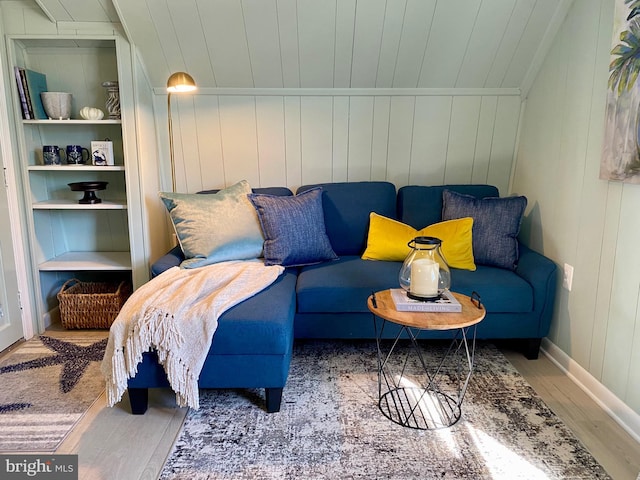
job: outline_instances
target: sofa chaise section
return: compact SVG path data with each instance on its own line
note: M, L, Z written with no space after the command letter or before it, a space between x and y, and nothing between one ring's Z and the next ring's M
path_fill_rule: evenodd
M295 294L296 272L289 268L271 285L261 292L230 309L220 316L215 334L198 382L199 388L265 388L266 411L273 412L280 410L282 391L286 383L291 359L293 342L293 324L295 309ZM144 354L136 376L128 381L128 390L132 413L141 414L147 410L148 388L169 387L163 367L158 362L155 353L149 352Z
M282 394L288 376L293 344L293 325L296 305L295 288L298 273L296 269L289 268L272 284L262 291L224 312L218 319L218 325L198 381L199 388L249 388L264 389L266 412L275 412L280 409ZM148 388L169 387L165 372L154 352L148 352L143 355L143 361L139 364L136 376L128 381L128 391L132 414L142 414L146 411L148 403ZM171 267L180 265L186 258L178 245L155 262L151 268L153 278ZM266 194L286 196L293 195L290 190L282 187L254 189ZM207 194L217 192L212 190L200 193Z

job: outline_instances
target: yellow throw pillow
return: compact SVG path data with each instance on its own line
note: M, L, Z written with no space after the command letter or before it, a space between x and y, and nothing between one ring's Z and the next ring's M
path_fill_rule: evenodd
M367 260L403 261L410 252L409 241L418 236L429 236L436 237L442 240L441 251L448 265L453 268L464 269L473 271L477 269L474 261L472 243L472 233L473 219L469 217L446 221L430 225L420 230L415 229L409 225L371 212L367 246L361 258Z

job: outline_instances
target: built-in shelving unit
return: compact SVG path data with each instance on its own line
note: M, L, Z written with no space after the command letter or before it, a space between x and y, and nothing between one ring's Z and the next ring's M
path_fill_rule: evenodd
M18 88L14 85L14 106L19 144L19 168L22 173L24 204L26 209L34 283L39 293L38 311L44 324L54 321L57 313L57 293L66 280L73 277L88 281L118 281L123 279L139 283L142 275L135 277L134 270L141 270L139 247L134 248L135 239L140 237L141 223L131 218L131 199L139 195L134 177L137 172L135 145L129 144L131 156L124 147L127 137L123 130L124 119L83 120L77 112L85 106L101 108L108 115L105 105L107 92L102 85L103 81L119 80L122 88L120 65L127 65L119 59L121 38L73 36L67 38L39 36L8 36L9 52L13 65L37 71L46 75L48 90L73 93L72 118L68 120L22 120ZM64 156L61 165L44 165L42 150L43 145L57 145L63 151L67 145L80 145L90 150L91 141L107 140L113 141L114 165L106 166L91 165L91 159L84 165L65 164ZM83 181L107 181L107 189L96 192L102 203L80 204L83 192L71 191L68 184ZM134 207L139 208L139 200L133 200Z

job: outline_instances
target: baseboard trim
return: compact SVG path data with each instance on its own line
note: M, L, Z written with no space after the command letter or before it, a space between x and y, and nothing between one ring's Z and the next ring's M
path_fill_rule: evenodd
M576 362L557 346L547 338L542 339L541 351L608 414L617 423L630 435L640 444L640 415L634 411L602 384L585 369Z
M60 323L60 311L59 306L55 306L55 307L48 311L43 315L43 324L45 330L51 326L56 323ZM38 332L41 333L43 332Z

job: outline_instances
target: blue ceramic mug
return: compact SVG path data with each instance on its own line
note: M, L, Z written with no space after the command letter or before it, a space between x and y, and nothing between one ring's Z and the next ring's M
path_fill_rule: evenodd
M44 145L43 148L43 161L45 165L61 165L61 154L64 154L64 151L60 150L59 146L51 145Z
M84 148L79 145L68 145L66 148L66 156L67 164L85 164L89 160L90 156L88 149Z

